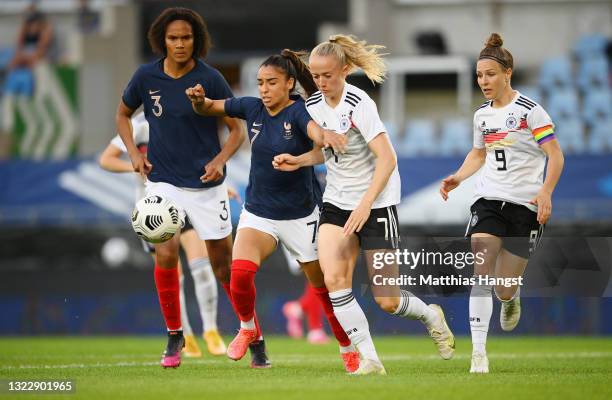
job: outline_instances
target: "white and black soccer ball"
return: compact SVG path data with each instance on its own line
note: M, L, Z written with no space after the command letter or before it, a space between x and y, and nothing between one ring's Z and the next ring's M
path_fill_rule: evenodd
M174 235L181 227L178 209L173 202L165 198L155 195L144 198L137 202L133 211L131 219L133 230L144 240L151 243L161 243L171 239Z

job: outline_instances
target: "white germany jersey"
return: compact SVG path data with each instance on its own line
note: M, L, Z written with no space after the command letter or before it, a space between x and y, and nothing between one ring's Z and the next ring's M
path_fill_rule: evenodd
M149 126L144 116L144 112L141 112L131 118L132 129L134 142L138 149L146 152L146 147L149 141ZM119 135L116 135L110 142L112 145L120 149L124 153L128 153L125 145ZM144 197L145 193L144 181L139 180L135 195L137 201Z
M528 202L536 197L543 183L545 166L547 157L545 152L540 148L542 144L555 139L554 126L548 114L540 105L517 92L511 103L502 108L493 108L488 100L474 114L474 148L486 148L486 161L476 182L474 202L480 198L507 201L525 206L536 212L538 208Z
M345 154L335 154L331 148L324 151L325 163L327 169L326 186L322 200L345 210L354 210L357 206L368 189L372 181L375 168L375 157L367 144L381 133L386 132L385 126L380 119L375 102L363 91L352 85L346 83L340 102L335 108L329 106L321 92L317 92L310 97L306 103L307 110L314 121L324 128L346 135L349 140ZM401 180L396 166L387 184L374 203L372 208L382 208L399 204L401 194Z

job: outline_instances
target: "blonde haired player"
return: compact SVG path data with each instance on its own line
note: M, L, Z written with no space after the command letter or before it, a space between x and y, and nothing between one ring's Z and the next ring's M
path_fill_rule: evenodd
M312 49L309 60L309 67L319 90L307 100L306 106L313 119L323 127L346 135L348 142L346 153L339 154L327 148L324 157L319 148L297 157L283 153L275 158L276 169L288 170L325 162L327 170L327 185L324 192L318 242L319 258L336 317L361 355L360 367L354 374L387 374L373 344L366 317L352 293L352 276L361 247L370 260L374 252L397 248L399 240L398 223L396 206L400 200L401 183L396 164L396 156L374 102L364 91L346 82L346 76L357 68L361 68L372 82L382 83L386 70L385 63L378 51L383 46L369 45L351 36L336 35ZM441 308L435 304L429 306L412 294L395 286L382 293L373 286L374 299L384 311L398 316L421 320L427 328L443 358L451 358L454 351L454 338L446 323ZM393 274L397 274L397 266L391 266Z
M509 51L502 47L503 41L497 33L492 33L480 54L476 69L478 83L487 101L474 113L474 146L457 172L442 181L440 192L444 200L448 200L448 194L462 182L482 168L480 175L477 179L471 218L466 233L471 239L473 253L481 252L485 255L483 264L475 263L474 272L476 276L491 275L502 278L514 278L522 276L527 265L528 258L536 248L552 209L551 196L563 169L564 158L554 133L554 125L546 111L537 103L512 88L510 82L513 71L513 58ZM472 287L469 303L469 313L473 347L470 373L489 373L489 366L486 350L486 341L492 310L492 286L478 282ZM521 312L519 295L521 290L517 285L509 287L495 286L495 294L502 303L500 321L503 330L510 331L518 324ZM545 166L547 172L544 180Z
M181 246L185 252L195 288L196 297L203 325L203 336L210 354L215 355L225 355L226 347L218 331L217 322L218 289L206 249L205 242L200 239L187 218L185 224L182 229L180 238ZM128 152L120 137L116 135L102 153L99 159L100 166L106 170L117 173L134 172L133 168L130 162L121 158ZM181 319L185 340L185 346L182 352L188 357L201 357L202 353L198 345L188 318L184 290L184 277L180 261L179 260ZM134 142L139 150L145 154L149 139L149 127L142 111L131 118L132 129ZM140 180L136 188L136 202L145 196L145 190L144 181ZM153 255L155 251L154 246L141 239L145 251ZM231 198L234 193L230 193Z

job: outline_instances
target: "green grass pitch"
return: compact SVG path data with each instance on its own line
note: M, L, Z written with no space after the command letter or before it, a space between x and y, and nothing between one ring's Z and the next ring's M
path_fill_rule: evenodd
M446 362L438 357L433 345L427 337L411 336L375 337L375 343L388 372L388 376L353 377L345 374L335 345L314 346L302 341L270 336L266 340L273 367L268 370L249 369L247 357L236 363L224 357L205 356L198 359L184 359L181 368L164 370L158 364L165 341L162 337L112 337L70 337L0 338L0 379L22 380L51 379L73 379L76 383L76 393L50 397L73 399L131 398L179 400L184 399L311 399L315 400L332 399L470 399L608 399L612 398L612 338L562 337L491 337L488 346L491 373L487 375L469 375L470 338L459 338L454 359ZM21 399L41 398L41 394L19 394L10 397ZM6 393L0 393L0 398L7 398Z

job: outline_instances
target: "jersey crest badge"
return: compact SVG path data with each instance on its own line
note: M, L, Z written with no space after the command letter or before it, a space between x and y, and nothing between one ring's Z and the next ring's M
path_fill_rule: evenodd
M283 135L286 140L289 140L293 138L293 134L291 128L292 128L291 123L287 122L284 122L283 126L284 128L284 135Z
M340 120L340 130L343 132L347 131L350 128L351 124L349 116L343 115Z
M517 119L513 116L512 115L508 117L506 121L506 127L509 129L513 129L517 127Z

